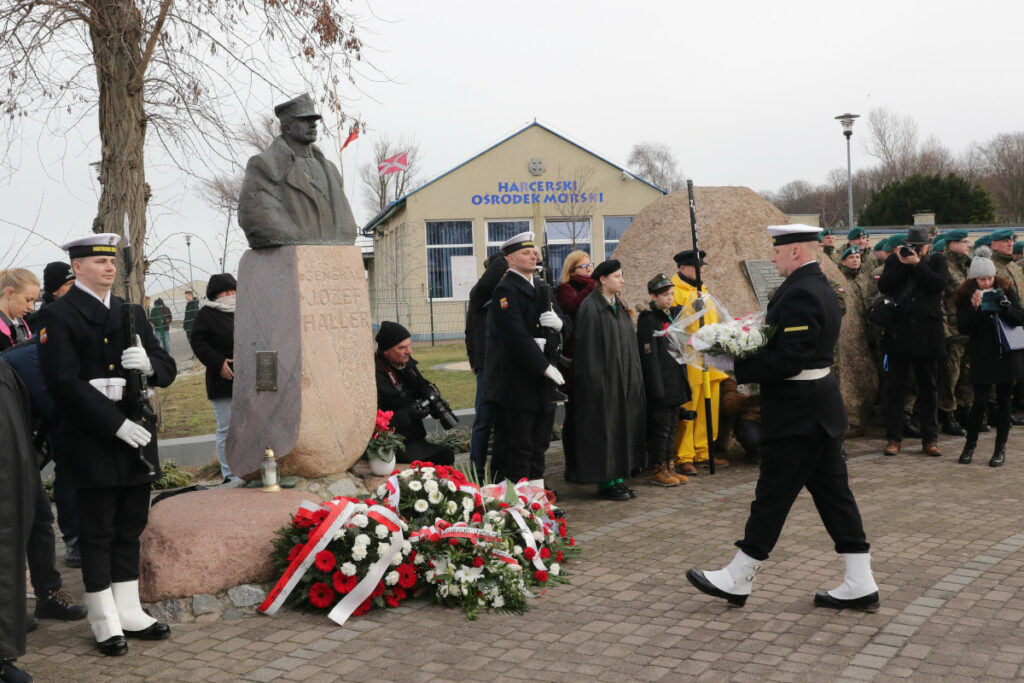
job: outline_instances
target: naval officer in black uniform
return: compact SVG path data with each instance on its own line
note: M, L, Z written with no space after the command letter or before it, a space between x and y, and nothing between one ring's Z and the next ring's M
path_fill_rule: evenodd
M763 433L760 474L743 539L735 543L740 549L728 567L715 571L689 570L686 577L697 589L741 607L750 593L754 577L775 546L793 502L803 487L808 489L838 553L844 554L846 572L843 584L833 590L817 592L813 603L818 606L876 611L879 606L878 590L871 573L869 549L858 508L849 487L846 466L841 455L841 437L848 424L837 378L829 370L840 331L841 316L834 291L816 261L818 228L801 225L769 226L773 247L772 260L785 280L768 303L766 323L775 329L763 351L734 363L737 382L761 384Z
M542 351L543 326L560 333L569 322L549 296L541 289L546 286L535 277L537 254L532 232L523 232L502 243L501 248L508 262L509 270L495 288L491 299L489 316L493 320L499 365L497 391L497 399L500 409L497 419L502 420L506 443L496 451L493 465L498 482L506 477L514 483L525 477L533 486L544 487L545 453L550 442L555 416L552 385L561 386L565 382L558 369L552 365Z
M168 387L177 373L174 361L157 342L143 309L135 304L130 308L137 334L133 340L128 332L128 308L121 298L110 295L117 271L117 235L102 233L65 243L76 279L68 293L41 311L39 354L45 384L62 411L56 455L66 465L70 483L78 492L82 569L89 622L101 653L119 656L127 651L125 636L153 640L169 637L169 627L143 612L138 596L139 538L148 520L151 483L160 475L154 421L138 423L128 419L121 393L129 370L144 372L151 386Z

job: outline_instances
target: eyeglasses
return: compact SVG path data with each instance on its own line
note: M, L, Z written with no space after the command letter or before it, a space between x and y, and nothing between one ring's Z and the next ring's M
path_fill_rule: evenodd
M595 266L591 263L587 263L589 264L582 264L575 267L575 269L593 269L594 267Z

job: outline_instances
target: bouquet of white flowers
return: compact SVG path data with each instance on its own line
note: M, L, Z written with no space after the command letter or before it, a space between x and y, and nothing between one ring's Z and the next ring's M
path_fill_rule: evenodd
M689 343L695 350L711 355L724 355L740 359L749 357L759 352L766 344L770 336L771 328L764 325L764 314L758 313L726 321L704 325L691 335Z

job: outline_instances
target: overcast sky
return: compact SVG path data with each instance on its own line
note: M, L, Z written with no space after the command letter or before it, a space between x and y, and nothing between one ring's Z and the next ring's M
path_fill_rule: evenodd
M623 165L633 144L643 141L664 142L675 152L685 173L698 185L740 185L770 191L795 178L821 183L830 169L846 166L845 142L834 116L849 111L864 115L875 106L916 119L922 140L933 133L957 155L972 141L984 141L996 133L1023 129L1024 91L1021 87L1019 33L1024 21L1024 3L1013 1L865 1L853 3L733 1L691 2L522 1L517 3L394 1L368 4L358 0L351 6L364 17L365 56L391 80L363 80L342 94L370 129L345 151L346 188L360 225L368 219L355 171L371 159L371 139L378 132L414 134L420 145L424 181L449 169L535 119L590 149ZM50 243L89 232L100 190L87 165L99 158L95 118L65 138L41 131L41 144L23 148L17 173L0 187L2 218L42 233L17 255L5 254L0 264L40 268L63 255ZM156 204L167 198L167 208L153 208L159 243L148 248L185 261L184 231L208 243L225 222L167 169L148 170ZM196 280L217 269L212 250L193 241L192 256ZM864 124L860 121L853 137L853 169L874 163L862 148ZM0 222L1 247L15 241L16 229ZM251 102L252 109L270 111L275 102ZM329 157L334 157L334 137L321 141ZM228 269L235 269L239 252L228 258ZM150 282L152 292L170 285Z

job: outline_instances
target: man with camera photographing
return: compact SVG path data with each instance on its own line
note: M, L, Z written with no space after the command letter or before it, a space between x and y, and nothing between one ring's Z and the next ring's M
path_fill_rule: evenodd
M920 425L923 452L931 457L943 454L937 445L938 427L938 403L937 384L938 362L947 355L943 325L942 294L949 277L946 258L941 254L933 254L927 229L915 226L909 229L904 245L898 247L887 259L878 286L880 293L897 302L897 323L885 332L881 346L888 359L888 382L886 392L886 434L888 442L884 450L885 455L891 456L899 454L903 435L904 399L909 369L913 367L918 393L915 409Z
M454 453L450 447L427 442L423 419L429 415L439 420L446 430L454 426L457 420L435 386L418 371L416 362L411 355L412 346L411 335L405 327L395 322L383 321L376 336L377 348L375 363L378 409L394 412L389 426L405 439L404 448L397 456L398 462L409 463L416 461L430 462L436 465L453 465Z

